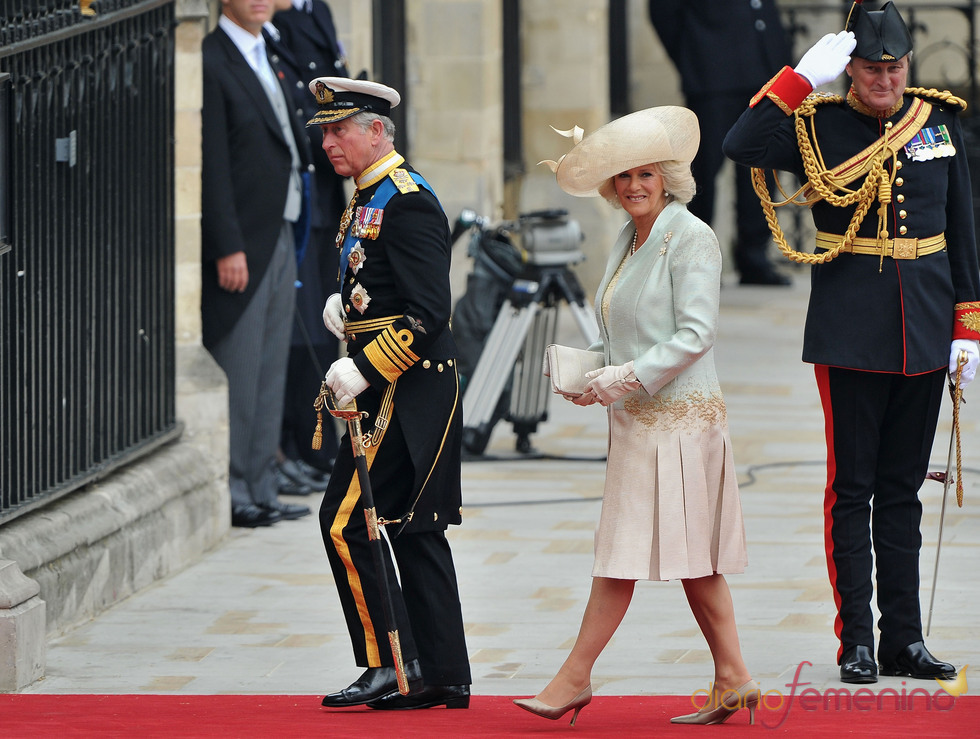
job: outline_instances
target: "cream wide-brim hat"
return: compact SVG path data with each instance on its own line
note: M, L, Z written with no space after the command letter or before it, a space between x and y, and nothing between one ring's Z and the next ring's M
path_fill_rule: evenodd
M545 161L555 173L558 185L568 194L579 197L597 196L600 185L613 176L639 166L666 161L691 162L698 151L700 136L698 120L693 112L681 106L659 106L631 113L608 123L583 138L557 162ZM559 133L577 138L581 135L581 129L577 128L567 132L555 130Z

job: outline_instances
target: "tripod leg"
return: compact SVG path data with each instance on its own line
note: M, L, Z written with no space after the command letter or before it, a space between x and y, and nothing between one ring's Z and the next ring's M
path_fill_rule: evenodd
M599 338L599 328L597 324L593 307L587 302L581 305L574 303L568 304L582 335L589 346Z
M537 303L530 303L523 308L515 309L509 300L504 302L484 347L463 398L464 444L469 452L480 454L485 447L494 423L493 414L513 367L523 342L538 309Z
M513 372L513 384L510 401L510 410L508 419L512 424L517 435L516 448L518 452L526 454L532 451L529 435L537 430L538 424L546 420L548 404L550 397L550 383L541 371L542 358L548 344L554 343L557 329L558 304L542 306L536 314Z
M589 345L595 342L599 336L599 328L596 321L594 308L586 298L580 283L572 271L565 267L554 275L554 279L560 290L563 298L568 304L582 335Z

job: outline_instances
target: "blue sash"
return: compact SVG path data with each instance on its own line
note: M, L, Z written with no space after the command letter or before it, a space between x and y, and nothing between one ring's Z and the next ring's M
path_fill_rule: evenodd
M379 185L370 201L363 206L382 210L398 190L391 178L386 176L383 182ZM353 229L356 222L356 209L355 215L345 237L340 257L341 274L346 272L350 254L359 239L353 236ZM416 183L429 191L438 200L434 190L421 175L415 172L410 172L411 177Z

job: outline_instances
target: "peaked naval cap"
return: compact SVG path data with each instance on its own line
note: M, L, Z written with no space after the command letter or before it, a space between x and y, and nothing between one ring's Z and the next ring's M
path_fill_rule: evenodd
M319 109L312 119L307 122L306 127L338 122L364 111L371 112L384 116L390 116L391 109L400 103L400 94L391 87L375 82L338 77L321 77L311 80L308 87L316 99Z

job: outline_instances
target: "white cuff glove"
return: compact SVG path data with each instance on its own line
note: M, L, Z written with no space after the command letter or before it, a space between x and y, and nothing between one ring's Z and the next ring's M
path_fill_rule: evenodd
M586 393L592 392L603 406L610 405L641 385L633 371L633 361L624 364L608 366L586 373L585 377L590 379L587 388Z
M960 352L965 352L968 360L961 370L960 388L964 389L974 379L980 360L980 348L978 348L978 342L973 340L958 339L952 341L949 368L950 378L955 378Z
M369 383L360 372L350 357L343 357L332 363L325 376L325 381L335 396L337 405L339 408L347 405L358 395L369 387Z
M827 34L813 45L801 58L794 71L808 80L814 89L830 83L839 77L850 60L850 55L856 45L856 40L852 31L842 31L836 34Z
M345 319L342 297L340 293L334 293L329 296L326 301L322 316L325 327L340 340L346 340Z

